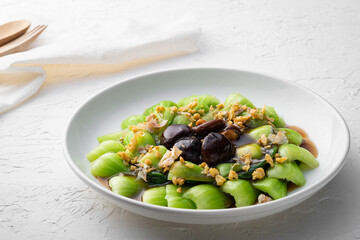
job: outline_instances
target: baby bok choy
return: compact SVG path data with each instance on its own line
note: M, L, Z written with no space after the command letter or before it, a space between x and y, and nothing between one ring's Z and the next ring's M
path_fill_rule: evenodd
M290 188L304 186L306 182L304 171L311 171L319 166L319 162L310 151L306 149L308 142L295 128L286 126L281 109L264 105L258 106L240 93L232 93L222 102L214 96L206 94L185 97L175 102L169 100L161 101L134 115L114 120L120 126L111 133L98 137L99 145L86 155L90 165L90 172L101 181L108 181L108 189L119 195L162 207L190 209L221 209L233 207L243 207L279 199L286 197Z

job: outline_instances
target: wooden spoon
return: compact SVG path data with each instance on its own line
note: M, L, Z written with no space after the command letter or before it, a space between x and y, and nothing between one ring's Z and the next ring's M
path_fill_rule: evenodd
M23 34L27 31L31 24L32 23L28 20L16 20L18 21L14 21L1 25L0 26L0 46L17 38Z

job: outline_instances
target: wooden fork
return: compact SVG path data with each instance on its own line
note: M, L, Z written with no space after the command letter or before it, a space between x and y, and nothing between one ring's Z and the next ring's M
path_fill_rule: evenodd
M18 38L0 47L0 57L6 55L26 50L27 46L33 41L46 29L47 25L39 25Z

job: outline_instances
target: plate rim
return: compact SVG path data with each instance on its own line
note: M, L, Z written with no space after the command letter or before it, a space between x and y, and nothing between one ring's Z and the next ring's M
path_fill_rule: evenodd
M154 210L160 212L161 214L166 213L170 214L175 213L197 215L197 217L205 217L209 215L213 215L218 218L235 218L239 213L243 213L242 216L247 215L252 215L261 212L269 212L280 208L289 209L285 206L292 205L296 205L308 198L317 192L334 178L343 167L346 161L350 147L350 133L349 128L344 118L338 110L327 100L315 92L299 84L274 75L260 72L249 71L236 68L210 67L181 67L179 68L171 68L146 72L127 77L119 81L112 84L89 97L78 107L74 110L66 124L65 130L62 139L62 149L67 163L77 176L86 184L107 197L113 199L117 199L140 208L146 208L150 210ZM205 70L226 71L239 72L269 78L276 81L279 81L285 84L300 88L312 95L324 103L328 105L338 118L345 130L345 146L341 154L341 161L338 161L336 167L333 167L322 179L309 189L306 192L305 189L283 198L272 201L265 204L253 205L237 208L215 209L206 210L198 209L188 209L172 208L154 205L142 202L116 194L94 182L83 173L75 164L72 160L66 145L66 141L70 125L79 112L93 99L115 87L138 79L152 75L184 71L207 71ZM220 213L228 215L230 213L232 214L228 216L222 216ZM305 190L306 195L302 196Z

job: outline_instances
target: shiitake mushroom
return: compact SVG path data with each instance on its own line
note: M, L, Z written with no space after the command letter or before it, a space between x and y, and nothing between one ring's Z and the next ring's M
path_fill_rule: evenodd
M184 160L192 162L197 164L201 163L200 157L201 153L201 141L196 138L197 137L192 136L190 137L186 137L182 138L176 142L174 146L178 147L182 152L180 156L184 158Z
M184 124L174 124L167 127L162 134L160 138L160 143L169 149L173 147L176 141L180 139L181 138L189 136L193 134L193 133L192 129L188 126Z
M202 144L201 153L201 161L206 162L209 166L213 166L215 165L226 161L233 157L235 149L233 145L228 138L221 134L220 133L212 132L205 137Z
M182 151L181 156L187 161L197 164L204 162L211 166L213 166L217 164L228 160L234 156L235 149L231 141L237 139L240 133L240 129L235 126L226 126L226 122L221 119L216 119L202 124L191 129L189 126L182 124L175 124L167 127L161 136L160 143L169 149L175 146ZM202 142L198 139L203 139ZM221 131L221 133L217 132Z
M224 120L220 119L216 119L214 120L208 121L202 124L195 127L193 127L193 131L194 131L196 136L201 138L206 136L210 133L214 132L218 132L226 127L226 124Z

